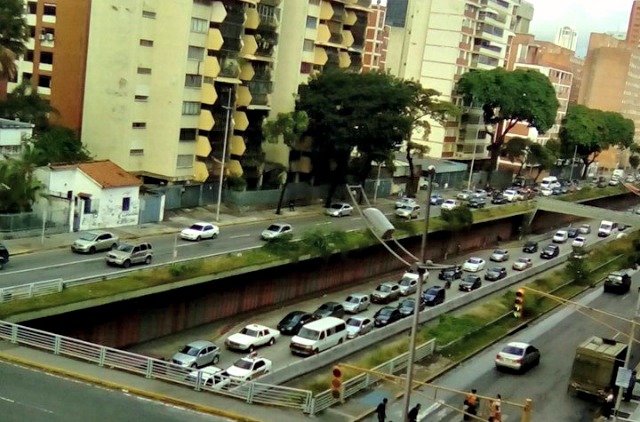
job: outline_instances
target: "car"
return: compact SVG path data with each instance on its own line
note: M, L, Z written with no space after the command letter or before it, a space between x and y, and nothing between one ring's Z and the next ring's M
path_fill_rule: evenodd
M359 336L366 334L372 330L374 326L374 323L372 319L368 317L351 317L346 320L347 338L352 339Z
M406 205L416 205L417 203L416 199L415 198L403 197L395 202L395 209L400 208Z
M629 226L625 224L621 223L619 223L618 226L618 231L622 231L626 230L626 229L631 226Z
M8 263L10 255L8 250L1 242L0 244L0 270L4 268L4 265Z
M497 355L495 361L495 365L498 370L507 369L522 372L538 365L541 357L538 349L530 344L522 342L509 342Z
M225 344L228 349L240 351L253 352L256 348L268 345L270 346L275 344L280 335L278 330L257 324L249 324L240 330L240 332L233 334L226 339Z
M293 232L293 228L290 224L282 223L273 223L266 229L261 233L261 238L264 240L270 240Z
M419 279L419 275L415 273L411 272L404 272L402 279L398 283L400 290L400 295L405 296L416 293Z
M484 279L490 281L497 281L507 277L507 271L505 267L492 267L487 270L485 274Z
M625 178L625 183L635 183L636 179L635 177L630 175Z
M468 206L471 208L480 209L485 207L486 205L486 200L482 198L476 197L472 197L468 202Z
M513 270L522 271L532 267L533 265L533 260L530 258L524 257L520 257L513 263L512 268Z
M117 248L110 251L106 254L105 258L107 265L115 265L128 268L133 264L151 264L153 255L153 249L150 243L144 242L136 242L132 243L120 243Z
M559 246L550 244L546 246L545 247L540 254L540 258L545 259L550 259L554 258L558 256L560 251Z
M581 234L590 234L591 232L591 226L588 224L583 224L579 227L578 232Z
M448 210L452 210L456 208L460 205L458 201L454 199L446 199L441 206L441 209Z
M222 376L223 370L215 366L208 366L191 372L186 376L186 381L193 383L200 382L199 386L211 387L214 389L222 389L228 386L231 382L229 378L225 376Z
M509 259L509 251L504 249L497 249L490 255L490 260L496 262L501 262L508 261Z
M534 195L535 197L535 192L528 188L521 188L517 190L519 197L518 199L522 201L524 200L528 200L533 199Z
M213 224L204 222L198 222L185 229L181 231L180 236L183 240L199 241L203 239L214 239L218 237L219 233L219 227Z
M356 314L360 312L364 311L368 309L370 305L370 298L368 294L350 294L345 300L342 304L344 309L345 313L349 313Z
M572 243L572 247L577 247L581 248L585 246L586 242L586 238L582 236L579 236L575 238Z
M307 312L301 311L293 311L288 314L278 323L277 328L282 335L297 335L301 328L306 324L315 320L319 319L317 316Z
M446 297L446 291L444 287L438 285L434 285L425 291L422 296L422 301L428 306L435 306L439 304L443 303Z
M538 250L538 243L534 241L526 241L524 245L522 251L525 253L536 253Z
M553 189L548 187L542 187L539 191L539 195L542 196L546 197L554 195L553 194Z
M446 268L441 269L438 275L438 279L443 280L451 280L460 279L463 274L462 267L458 265L454 265L454 266Z
M568 232L564 230L558 230L554 235L552 239L553 244L554 243L565 243L568 239Z
M111 232L101 231L90 232L84 233L72 243L71 248L72 251L78 253L87 253L92 254L100 251L116 249L119 243L119 238Z
M471 190L465 189L461 191L456 195L456 199L463 200L463 201L466 200L470 199L470 198L473 193Z
M596 185L599 188L603 188L608 186L606 179L599 179Z
M214 365L219 362L220 348L210 341L203 340L199 340L186 344L180 351L173 355L170 362L176 365L189 368L199 368L213 364Z
M400 287L397 283L385 282L378 285L375 291L371 295L371 301L374 303L388 303L392 302L396 300L401 296Z
M503 191L503 197L509 202L514 202L518 201L520 196L517 191L517 190L512 189L508 189Z
M400 311L396 308L389 306L384 306L378 310L375 314L373 318L375 327L383 327L398 321L403 318Z
M442 204L444 201L444 197L440 194L432 194L430 198L430 204L436 206L442 205Z
M478 272L484 269L486 262L484 259L477 257L471 257L465 261L462 267L463 272L464 271L473 272Z
M481 287L482 283L481 278L476 275L466 275L459 283L459 290L461 291L470 292L477 289Z
M253 380L270 372L272 367L272 362L265 358L259 356L255 353L251 353L250 355L239 359L230 367L221 374L228 377L233 381L237 381L241 382Z
M403 317L408 317L414 313L416 300L413 298L406 298L399 303L397 308L402 316ZM419 312L425 309L425 304L420 300L419 308Z
M577 227L569 227L565 230L567 231L568 238L574 238L578 236L578 233L579 231Z
M471 194L471 198L475 198L484 199L488 197L488 193L486 190L482 189L477 189Z
M343 318L345 313L343 305L339 303L335 302L326 302L318 307L313 313L318 319L329 317Z
M395 210L395 214L397 217L404 218L410 220L414 218L418 218L420 215L420 206L416 204L411 205L405 205Z
M610 273L605 280L604 285L604 292L611 293L621 294L625 294L629 292L632 280L630 276L625 272L619 271L615 271L617 272Z
M492 204L500 205L505 204L508 202L509 202L505 196L501 193L499 193L492 198L491 201Z
M620 183L620 181L616 178L611 178L608 183L609 186L618 186Z
M325 214L329 216L335 217L339 217L352 215L353 211L353 207L347 203L332 203L329 208L325 209Z
M552 188L552 195L557 196L557 195L561 195L563 192L561 187L557 186Z

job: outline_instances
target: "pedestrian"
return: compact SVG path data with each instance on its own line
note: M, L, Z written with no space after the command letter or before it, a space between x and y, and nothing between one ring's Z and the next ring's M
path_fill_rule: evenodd
M492 400L490 404L490 413L489 422L500 422L502 421L501 416L501 396L502 395L498 394L496 399Z
M472 416L477 415L478 399L477 394L476 395L477 389L472 389L471 393L467 394L464 401L464 409L465 413L463 419L464 420L472 420Z
M422 405L418 403L409 411L407 415L408 419L409 422L417 422L417 420L421 406Z
M607 419L612 415L615 404L615 397L610 387L607 387L604 392L605 400L602 407L601 412L602 416Z
M295 207L294 204L295 206L294 200L290 200L289 203L289 211L291 212L295 211Z
M376 409L376 413L378 418L378 422L385 422L386 418L386 406L388 402L388 398L384 398L379 404Z

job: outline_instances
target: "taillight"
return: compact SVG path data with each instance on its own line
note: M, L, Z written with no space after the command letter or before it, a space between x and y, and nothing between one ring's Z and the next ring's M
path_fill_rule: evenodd
M519 364L523 363L522 362L522 359L517 359L515 362Z
M499 353L496 357L496 360L502 360L501 354L500 356Z

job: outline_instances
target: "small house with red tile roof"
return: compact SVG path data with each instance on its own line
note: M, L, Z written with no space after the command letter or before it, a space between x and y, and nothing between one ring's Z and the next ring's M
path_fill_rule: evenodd
M38 178L46 187L46 193L50 196L69 199L71 205L70 223L74 231L79 231L131 225L138 224L140 205L139 193L142 182L136 177L109 160L102 160L75 164L53 164L37 169L35 173Z

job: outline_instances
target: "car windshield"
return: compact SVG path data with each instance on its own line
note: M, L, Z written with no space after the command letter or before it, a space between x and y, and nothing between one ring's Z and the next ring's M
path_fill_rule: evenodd
M381 285L379 285L376 290L384 293L388 292L392 291L391 290L390 286L383 284Z
M332 307L331 305L324 303L326 304L321 305L318 309L318 311L330 311Z
M408 205L404 205L399 209L408 210L406 211L411 211L413 209L412 206Z
M527 258L520 258L519 257L518 262L521 263L527 264L529 262Z
M296 322L300 320L303 314L288 314L283 320L283 322Z
M237 360L234 364L234 366L242 369L249 370L251 369L253 365L253 361L244 358Z
M503 192L505 193L503 194L508 195L514 195L516 192L512 190L507 190Z
M203 231L204 229L203 225L195 224L189 228L195 231Z
M494 267L489 270L491 272L493 272L498 273L502 271L502 268L500 267Z
M545 248L545 252L547 252L551 253L555 251L555 248L551 246L549 246Z
M469 258L467 262L471 264L478 264L482 261L480 259L476 258Z
M132 251L134 246L126 244L120 244L117 249L118 251L127 252L127 253Z
M395 309L388 307L387 307L380 309L379 314L379 315L386 316L390 315L393 311Z
M512 346L507 346L503 349L503 353L504 353L521 356L524 354L524 349L518 347Z
M508 252L504 250L496 250L495 249L494 254L500 255L504 255Z
M352 318L349 318L346 323L346 325L354 327L360 327L363 321Z
M344 206L341 204L332 204L331 207L331 209L336 209L338 210L342 208Z
M346 302L351 303L352 303L356 304L360 302L360 299L356 297L350 296L348 298L347 296Z
M424 294L427 296L434 296L438 293L439 289L431 288Z
M79 239L81 240L90 241L94 241L97 237L97 235L93 233L86 233L82 235L81 235Z
M276 232L280 231L280 228L282 228L278 225L270 225L267 229L267 231L271 231Z
M399 284L402 286L410 286L413 279L414 278L404 277L400 282Z
M197 354L199 349L197 349L187 345L182 350L181 348L180 353L191 356L196 356Z
M258 331L244 327L240 332L241 334L246 335L252 337L258 337L259 333Z
M586 240L582 237L576 237L575 240L577 242L583 242Z
M317 340L319 336L318 332L305 327L303 327L298 334L298 336L304 339L311 340Z
M453 204L456 202L453 200L446 200L445 203L449 204Z
M617 282L621 282L622 280L622 276L617 274L610 274L608 277L609 280Z
M475 281L475 277L471 275L467 275L464 280L463 283L465 282L468 283L473 283Z
M410 308L414 306L414 300L412 299L405 299L405 300L401 302L400 307L410 307Z

